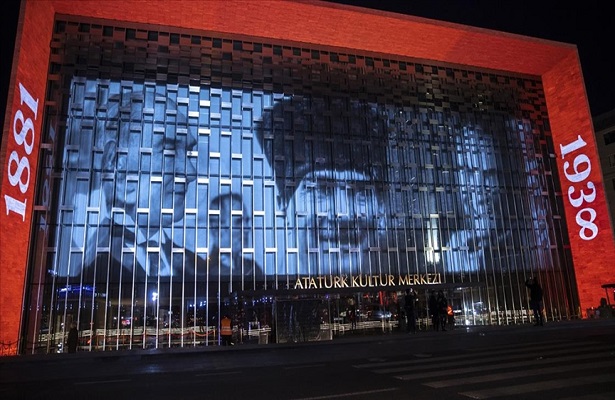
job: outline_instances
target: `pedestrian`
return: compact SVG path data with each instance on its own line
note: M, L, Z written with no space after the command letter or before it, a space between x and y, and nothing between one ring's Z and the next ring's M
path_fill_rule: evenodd
M544 326L544 321L542 312L543 296L543 291L540 285L535 278L531 277L524 284L529 288L530 292L530 306L533 312L535 322L534 323L535 326Z
M77 324L73 321L70 325L70 330L69 330L66 342L67 350L68 348L68 353L76 353L78 345L78 335Z
M354 305L351 305L349 308L347 313L349 321L351 325L351 330L355 330L357 326L356 323L356 312L354 308Z
M597 307L596 312L596 317L601 318L611 318L613 315L613 310L609 304L608 306L607 299L603 297L600 300L600 305Z
M447 322L451 330L455 329L455 323L454 312L451 304L448 304L447 309Z
M232 326L231 324L232 322L228 315L224 315L220 323L220 333L222 341L222 345L224 346L228 346L232 345Z
M416 294L412 288L408 288L410 289L406 289L404 299L404 309L406 316L407 325L406 326L406 333L416 333L416 321L415 306L417 299Z
M446 331L446 327L448 312L447 314L448 302L442 290L439 290L437 297L437 310L439 322L439 326L442 331Z
M428 300L429 315L430 314L432 325L432 329L436 331L440 330L439 329L439 321L438 304L434 289L433 291L432 289Z

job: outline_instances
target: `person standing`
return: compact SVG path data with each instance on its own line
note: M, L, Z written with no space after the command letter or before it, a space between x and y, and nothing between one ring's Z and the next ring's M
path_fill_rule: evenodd
M354 305L351 305L348 309L348 313L347 313L351 326L351 330L355 330L357 326L356 323L356 312L354 308Z
M70 326L70 330L69 330L66 342L66 345L68 349L68 353L76 353L78 345L78 335L77 324L73 321Z
M524 284L529 288L530 292L530 306L533 312L535 322L534 323L535 326L544 326L544 321L542 311L543 295L543 291L540 285L535 278L531 277Z
M417 299L416 294L412 288L408 288L410 289L406 289L404 299L404 309L405 311L407 324L406 329L407 333L416 333L416 321L415 306Z
M455 329L455 323L454 312L451 304L449 303L447 307L447 322L449 326L450 330Z
M439 327L440 327L442 331L446 331L448 301L445 296L442 290L439 290L437 297L437 310Z
M430 314L432 325L432 329L438 332L439 328L439 321L438 302L434 290L431 290L428 300L429 316Z
M224 346L228 346L232 345L232 331L231 320L228 315L224 315L220 323L220 333L222 341L222 345Z

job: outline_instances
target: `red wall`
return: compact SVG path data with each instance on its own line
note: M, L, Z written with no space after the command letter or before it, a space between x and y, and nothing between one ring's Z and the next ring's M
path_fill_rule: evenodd
M21 319L25 278L29 247L31 221L36 183L36 177L44 104L53 17L53 8L51 3L25 1L22 6L12 73L2 138L2 148L0 158L2 185L0 189L0 311L0 342L2 346L1 354L12 354L16 353Z
M608 215L588 104L576 46L407 16L312 1L268 1L248 2L179 0L175 1L140 1L102 2L98 0L25 0L25 14L18 32L17 45L19 51L11 82L13 92L9 99L0 160L2 164L2 194L19 195L8 181L7 164L11 151L18 150L13 142L12 124L15 114L20 107L18 88L20 81L39 102L39 115L33 126L37 137L32 154L36 154L41 125L50 40L54 13L72 15L82 20L92 17L155 25L173 26L190 29L314 44L325 47L341 47L367 53L388 54L542 76L561 178L572 251L582 310L597 305L602 294L600 284L615 280L612 262L615 257L615 245L609 229ZM27 194L28 207L25 220L1 213L0 258L0 341L13 343L18 339L28 246L36 157L32 156L30 161L31 173ZM596 187L596 198L574 207L568 199L568 188L573 186L573 200L583 188L589 194L589 181ZM579 164L577 177L588 175L580 182L571 182L564 172L564 162L572 163L582 153L590 161ZM575 141L579 134L587 144L583 148L562 158L559 146ZM575 218L580 209L593 209L597 217L592 219L592 212L587 210L580 213L587 227L582 230ZM597 229L596 236L587 241L580 236L593 236L591 221ZM589 167L591 171L586 175L581 171Z
M607 202L591 118L587 102L583 79L577 54L568 55L543 76L543 84L549 115L565 207L567 224L582 312L584 313L588 307L598 307L600 298L604 296L601 285L607 283L615 282L615 249L610 222ZM581 145L579 138L587 144Z

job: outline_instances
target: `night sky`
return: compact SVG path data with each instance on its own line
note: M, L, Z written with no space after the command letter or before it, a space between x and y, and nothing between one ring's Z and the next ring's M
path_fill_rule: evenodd
M615 54L614 31L615 13L607 8L608 2L596 0L569 2L551 0L517 1L503 0L328 0L332 2L417 16L557 41L577 45L581 62L591 113L594 117L611 110L615 109ZM0 60L1 73L0 92L0 113L4 119L8 83L14 44L13 43L19 7L19 0L5 0L0 18L0 27L2 34Z

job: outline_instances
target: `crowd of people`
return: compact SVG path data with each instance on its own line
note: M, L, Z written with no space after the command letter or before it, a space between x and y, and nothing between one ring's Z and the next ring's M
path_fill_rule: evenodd
M445 295L443 290L439 290L436 295L436 290L431 290L430 295L428 299L427 310L430 317L431 324L434 331L447 331L446 326L453 330L455 323L453 309ZM417 330L417 305L419 301L417 294L412 287L405 290L404 303L404 307L406 327L406 332L414 334Z

